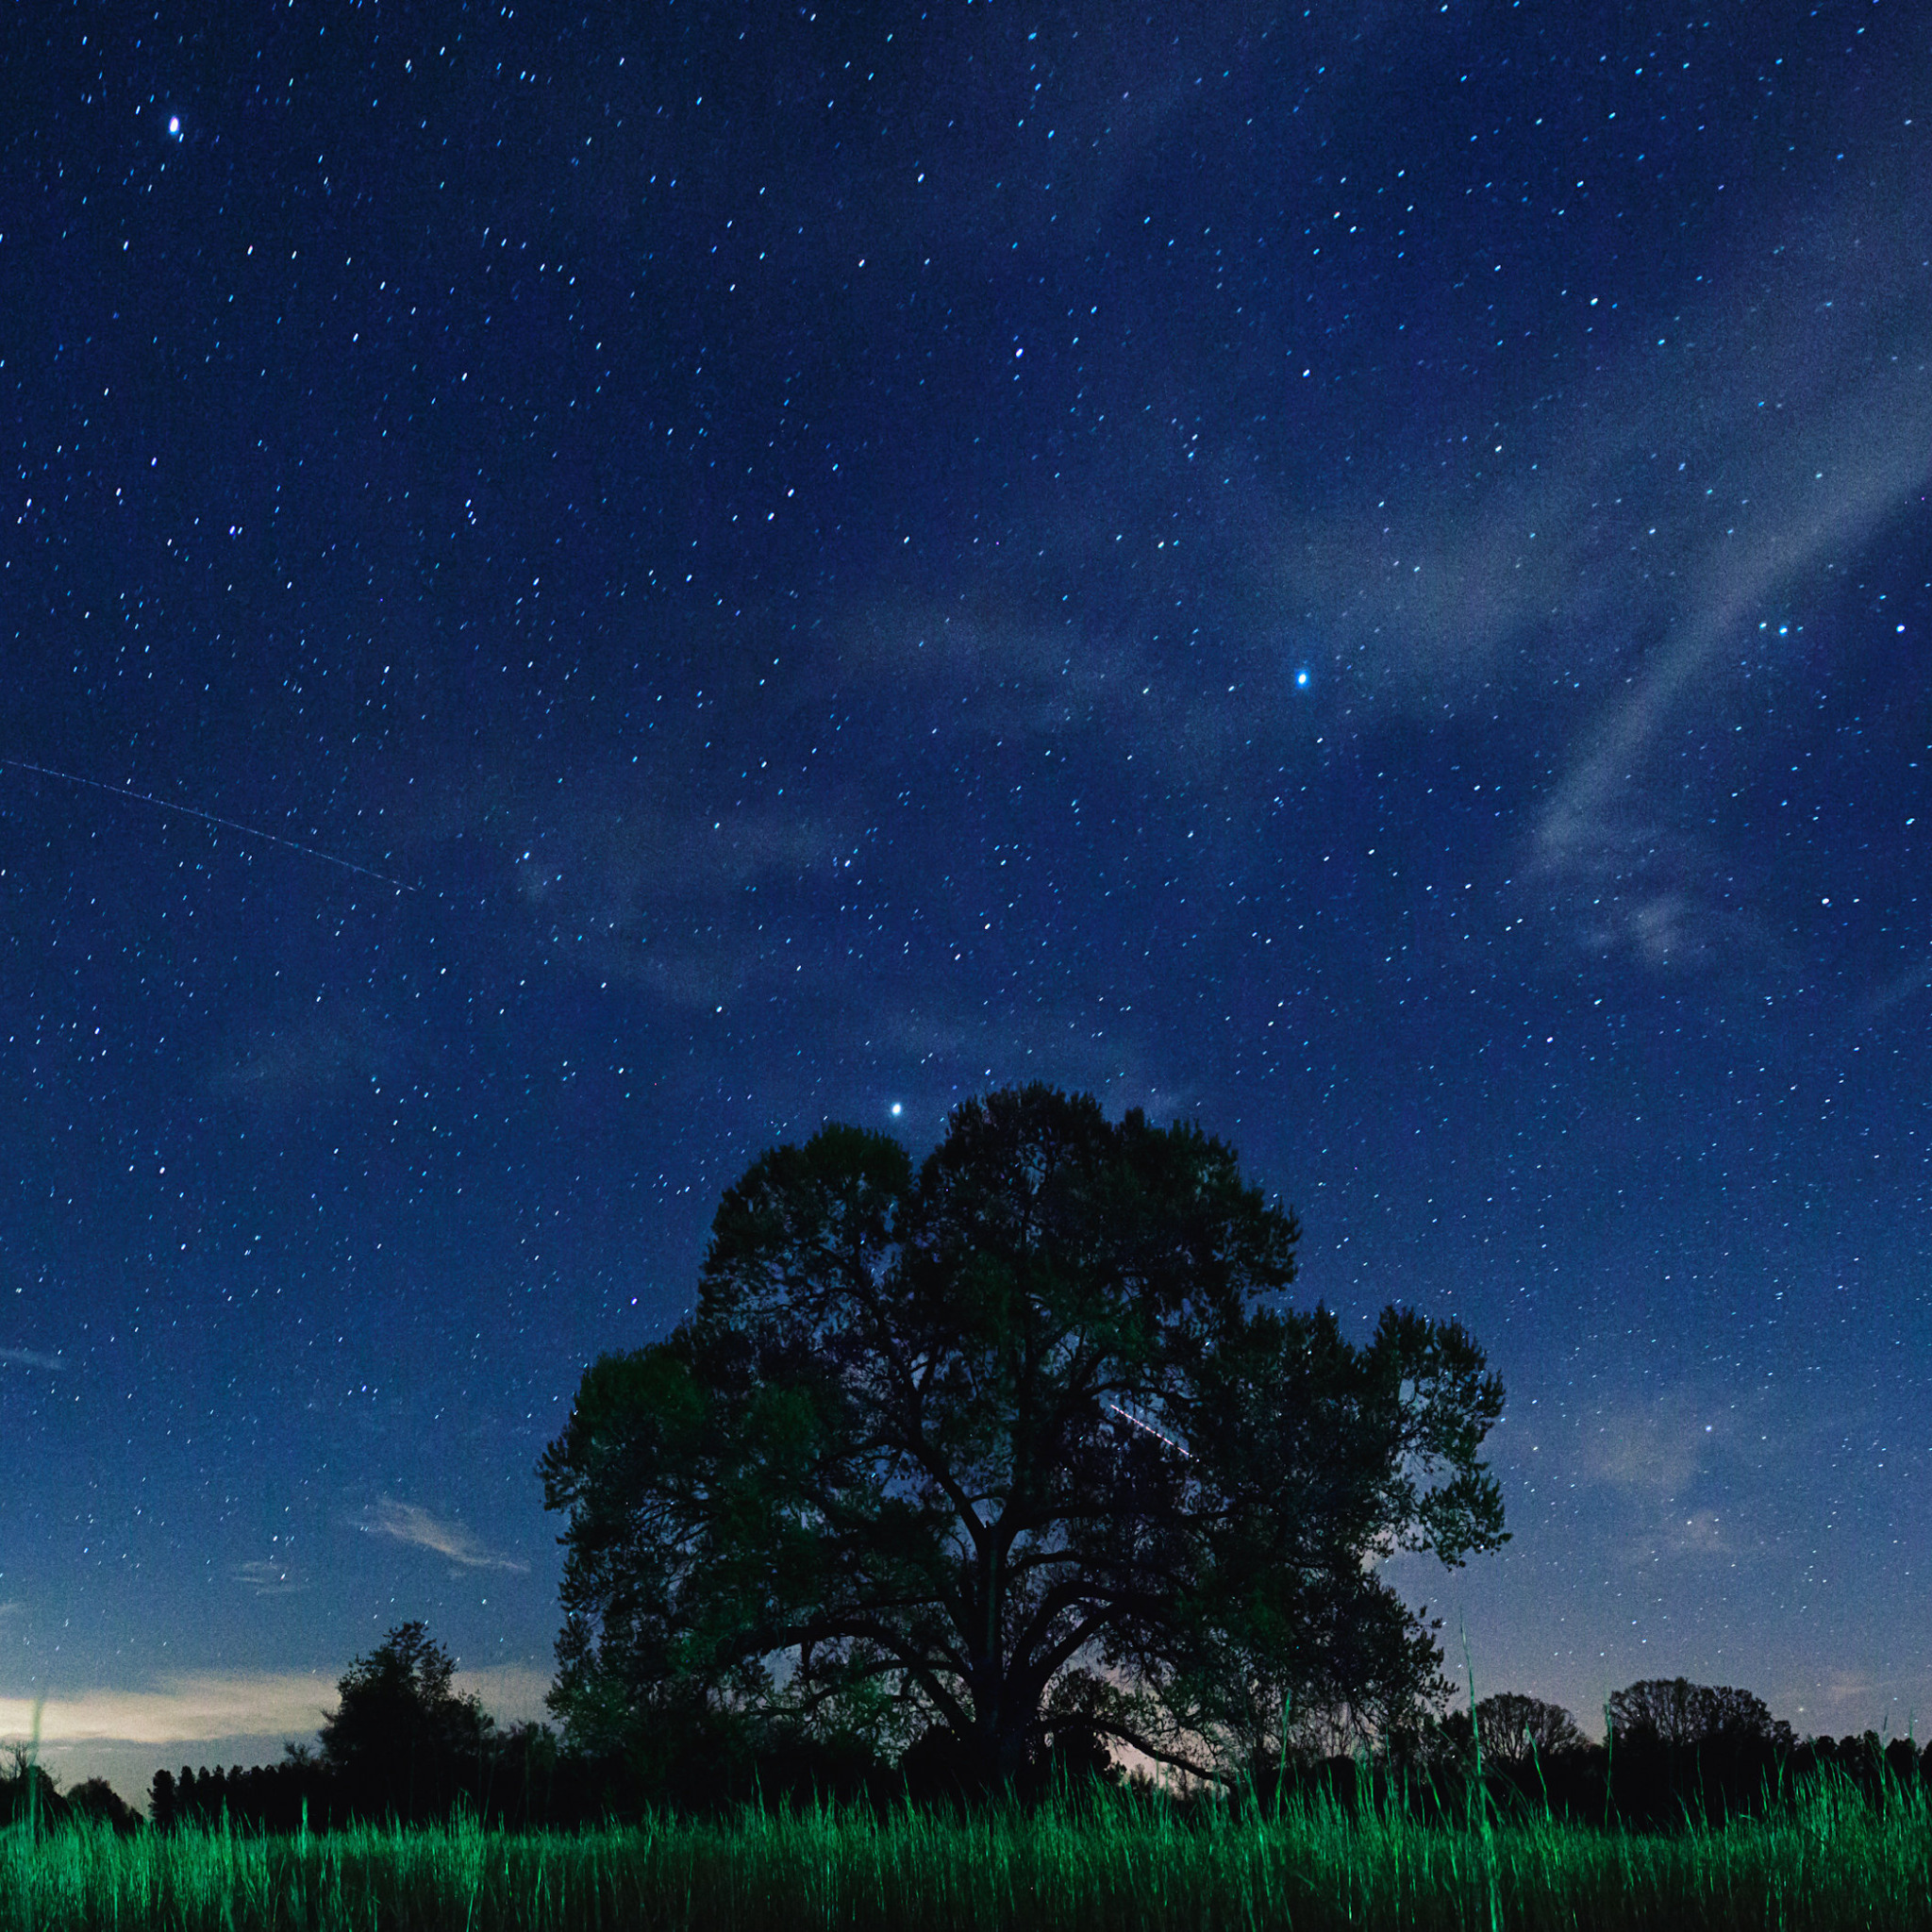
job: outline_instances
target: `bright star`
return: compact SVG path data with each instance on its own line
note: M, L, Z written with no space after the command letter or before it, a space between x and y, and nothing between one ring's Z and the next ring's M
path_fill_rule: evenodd
M890 1110L892 1116L897 1117L901 1115L903 1111L902 1104L898 1103L892 1103Z
M1298 670L1295 675L1296 687L1305 689L1310 684L1311 675L1307 668L1304 667Z
M168 125L168 132L170 136L178 139L181 131L181 124L178 116L171 116Z

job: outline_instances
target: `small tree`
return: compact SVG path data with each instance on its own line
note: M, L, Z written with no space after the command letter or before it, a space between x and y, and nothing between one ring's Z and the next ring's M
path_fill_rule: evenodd
M426 1634L426 1624L417 1620L392 1628L374 1652L357 1659L338 1683L340 1705L321 1727L323 1763L340 1780L351 1810L369 1818L421 1819L447 1812L467 1773L480 1764L495 1727L474 1696L458 1695L452 1688L455 1660Z
M104 1777L92 1776L73 1787L66 1794L71 1816L108 1824L119 1834L132 1833L140 1828L142 1817Z
M10 1749L11 1772L0 1772L0 1824L24 1824L31 1837L67 1816L67 1802L58 1790L58 1779L38 1762L31 1748L17 1744ZM36 1739L38 1735L38 1715L36 1711Z
M707 1760L801 1732L905 1747L941 1778L977 1786L1017 1778L1051 1748L1071 1761L1115 1743L1221 1780L1277 1759L1285 1723L1375 1735L1439 1704L1446 1690L1430 1629L1376 1574L1395 1550L1431 1550L1450 1566L1504 1541L1500 1492L1477 1455L1503 1394L1463 1329L1390 1307L1365 1348L1349 1342L1333 1313L1278 1305L1294 1274L1295 1221L1242 1181L1233 1152L1188 1124L1158 1129L1137 1111L1111 1124L1094 1101L1036 1087L962 1105L919 1174L891 1138L841 1125L762 1157L719 1206L695 1314L653 1348L595 1361L541 1467L547 1506L569 1512L557 1709L580 1745Z

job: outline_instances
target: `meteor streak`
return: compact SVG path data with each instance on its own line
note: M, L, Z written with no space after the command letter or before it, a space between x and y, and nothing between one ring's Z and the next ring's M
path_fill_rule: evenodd
M1134 1415L1118 1404L1109 1402L1108 1406L1116 1414L1132 1425L1155 1437L1187 1459L1192 1459L1191 1453L1179 1442L1152 1424Z
M293 840L192 807L17 758L0 758L1 765L88 788L163 810L192 816L203 822L245 836L263 840L402 891L416 891L415 887L369 868Z

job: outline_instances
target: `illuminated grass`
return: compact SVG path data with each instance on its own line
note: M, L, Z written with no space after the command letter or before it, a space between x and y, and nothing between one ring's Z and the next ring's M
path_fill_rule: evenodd
M1932 1929L1932 1822L1920 1796L1875 1807L1840 1781L1807 1786L1780 1815L1665 1837L1550 1823L1461 1829L1421 1824L1398 1808L1353 1820L1325 1801L1294 1805L1279 1820L1189 1822L1167 1807L1114 1801L1087 1811L997 1812L976 1818L816 1810L708 1824L662 1820L576 1834L500 1834L459 1824L446 1829L358 1830L309 1839L192 1831L124 1838L85 1826L33 1840L20 1827L0 1838L0 1932L100 1932L104 1930L374 1932L374 1928L907 1928L911 1932L1008 1928L1164 1932L1164 1928L1489 1927Z

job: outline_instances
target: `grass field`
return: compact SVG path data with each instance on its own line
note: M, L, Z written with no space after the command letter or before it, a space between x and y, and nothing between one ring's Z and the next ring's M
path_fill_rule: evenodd
M1932 1820L1921 1796L1875 1807L1840 1782L1807 1786L1778 1816L1663 1837L1555 1824L1424 1825L1397 1809L1353 1820L1325 1802L1291 1806L1276 1820L1186 1819L1163 1806L1120 1800L1090 1809L986 1814L751 1813L727 1824L662 1821L575 1834L505 1835L467 1826L275 1838L201 1831L121 1837L92 1825L34 1837L18 1825L0 1838L0 1932L136 1932L142 1927L375 1932L375 1928L1093 1928L1126 1932L1242 1927L1648 1927L1925 1928L1932 1932Z

